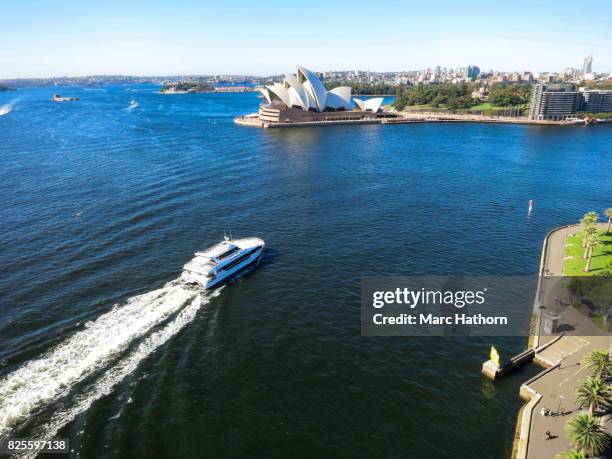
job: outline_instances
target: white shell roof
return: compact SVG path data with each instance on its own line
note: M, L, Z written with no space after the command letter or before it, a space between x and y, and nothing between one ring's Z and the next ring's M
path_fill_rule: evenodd
M350 109L351 93L351 87L341 87L328 91L318 77L311 71L302 67L298 66L296 76L292 75L286 76L282 84L278 83L266 86L262 91L269 104L274 100L278 100L288 107L296 106L304 110L308 110L312 107L318 111L323 111L327 108L331 108L336 109L341 108Z
M376 98L373 98L365 100L356 98L352 99L358 107L363 111L367 111L378 112L378 111L382 105L384 98L380 97Z

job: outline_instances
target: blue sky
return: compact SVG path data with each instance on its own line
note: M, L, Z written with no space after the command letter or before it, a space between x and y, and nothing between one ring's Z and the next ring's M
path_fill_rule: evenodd
M264 74L291 72L297 63L318 71L333 69L408 70L440 65L453 67L474 64L484 69L546 71L558 71L566 67L581 67L584 56L594 54L594 71L607 72L612 69L612 2L606 1L463 1L391 1L377 0L338 2L312 0L296 1L262 1L222 0L216 2L192 1L131 0L87 1L3 0L0 9L2 36L0 43L0 78L98 74L164 75L173 74L230 73Z

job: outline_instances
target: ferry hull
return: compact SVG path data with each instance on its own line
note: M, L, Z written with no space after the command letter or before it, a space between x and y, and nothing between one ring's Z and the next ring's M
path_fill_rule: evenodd
M256 264L261 260L261 256L263 251L263 247L261 247L256 251L243 262L232 269L227 271L220 274L212 281L207 284L205 288L210 289L215 287L231 279L236 277L242 273L247 268Z

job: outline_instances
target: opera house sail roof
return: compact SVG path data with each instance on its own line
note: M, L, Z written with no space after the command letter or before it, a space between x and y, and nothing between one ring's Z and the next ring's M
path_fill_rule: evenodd
M373 98L365 100L361 99L354 98L353 100L355 104L357 109L361 111L367 111L378 112L381 107L383 103L384 99L383 97L376 97L378 98Z
M313 72L298 65L296 75L289 75L284 78L283 82L265 86L261 91L268 103L274 106L284 106L309 111L319 112L351 109L351 88L344 86L327 91L324 85L321 81Z
M377 97L366 99L353 99L351 95L351 88L347 86L342 86L327 90L320 78L313 72L298 65L294 75L286 75L281 82L275 82L259 88L266 102L260 103L258 112L233 118L237 124L264 128L275 127L308 126L336 124L368 124L388 122L389 119L399 117L395 114L383 111L383 97Z

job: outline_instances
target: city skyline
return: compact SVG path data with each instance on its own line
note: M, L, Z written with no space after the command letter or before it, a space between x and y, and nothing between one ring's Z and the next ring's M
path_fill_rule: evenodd
M121 3L115 0L106 3L103 8L68 0L47 5L28 0L3 4L4 41L0 54L0 79L96 75L192 75L219 74L268 75L290 73L297 62L317 71L336 70L408 71L443 66L452 68L477 64L482 70L556 72L568 67L581 69L584 57L593 55L593 72L606 73L612 69L612 33L607 28L612 5L589 2L581 4L580 11L595 11L599 14L574 14L575 4L564 1L537 5L521 1L508 6L475 1L461 5L439 1L437 7L391 1L383 5L357 1L350 6L330 5L314 0L303 6L272 1L264 7L254 6L240 0L228 5L203 5L193 1L185 1L178 5L166 1Z

